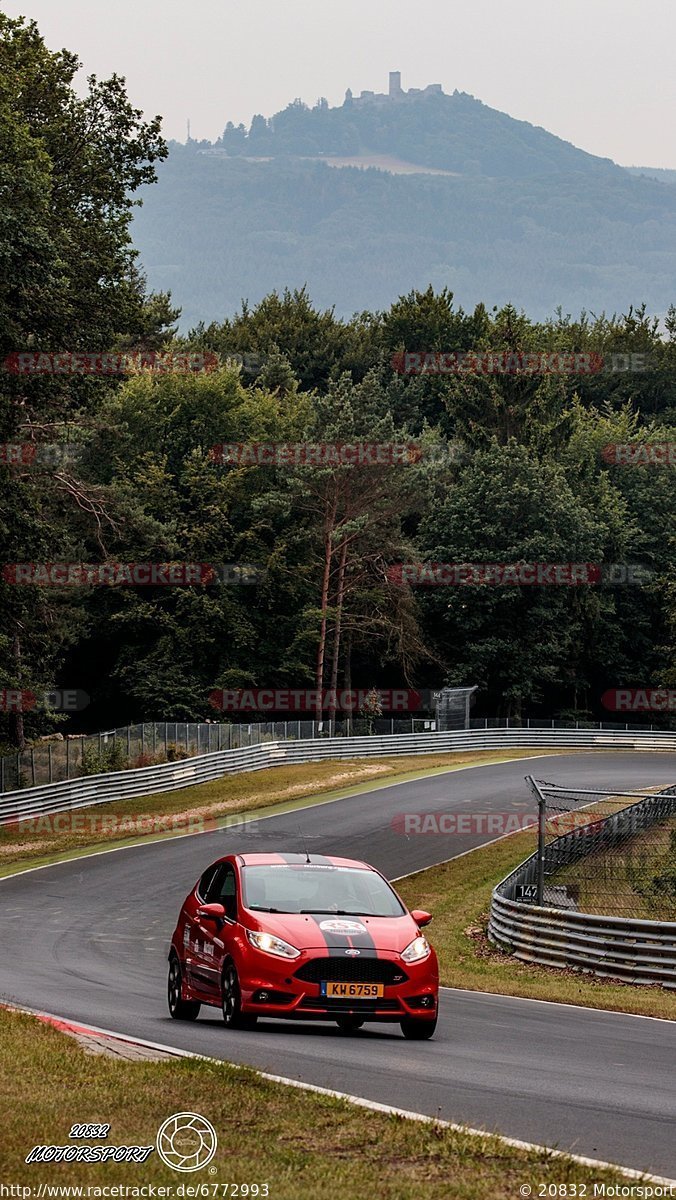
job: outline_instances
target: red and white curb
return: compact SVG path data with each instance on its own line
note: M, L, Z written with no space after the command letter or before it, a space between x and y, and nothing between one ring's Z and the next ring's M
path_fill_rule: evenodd
M613 1163L594 1159L541 1145L512 1138L500 1134L437 1118L302 1081L276 1075L216 1058L126 1035L91 1025L87 1025L56 1015L15 1005L3 1004L3 1008L33 1016L68 1035L97 1042L104 1053L107 1046L118 1057L188 1058L227 1066L231 1069L252 1071L261 1078L268 1081L336 1099L373 1111L427 1124L483 1139L494 1138L506 1146L538 1154L545 1158L560 1158L591 1168L616 1171L626 1178L676 1189L676 1180L657 1176ZM142 1054L118 1055L113 1048L114 1043L131 1048L153 1052L147 1056Z

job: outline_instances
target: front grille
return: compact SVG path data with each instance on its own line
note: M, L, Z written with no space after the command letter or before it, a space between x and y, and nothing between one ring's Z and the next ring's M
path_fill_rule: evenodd
M408 977L400 966L395 962L374 957L348 957L329 956L313 959L300 968L296 973L296 978L305 982L318 983L322 981L381 983L387 985L398 985L407 981Z
M397 1001L392 999L356 999L320 997L315 998L305 997L299 1004L298 1009L310 1009L332 1013L374 1012L387 1010L392 1011L399 1011L399 1005Z

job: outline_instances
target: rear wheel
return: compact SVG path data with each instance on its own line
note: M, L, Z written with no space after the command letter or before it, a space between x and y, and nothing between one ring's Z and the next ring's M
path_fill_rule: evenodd
M256 1015L241 1014L241 993L238 976L234 964L230 961L223 970L221 993L223 1021L228 1028L254 1028L257 1022Z
M173 955L170 961L168 980L168 1005L171 1017L177 1020L183 1020L194 1021L200 1012L201 1004L195 1001L190 1001L182 999L182 974L178 959Z
M342 1033L349 1034L357 1031L363 1026L364 1020L358 1017L349 1015L344 1015L336 1018L336 1023L339 1029Z
M433 1020L427 1019L405 1018L400 1022L400 1027L405 1038L409 1040L426 1040L431 1038L435 1031L437 1023L436 1016Z

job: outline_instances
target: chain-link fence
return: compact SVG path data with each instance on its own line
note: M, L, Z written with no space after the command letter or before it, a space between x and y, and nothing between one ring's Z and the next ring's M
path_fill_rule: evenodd
M507 717L484 717L470 719L467 727L473 729L507 729L511 728L536 729L593 729L613 731L620 730L652 731L659 732L671 727L672 722L668 722L664 725L656 726L652 724L640 723L612 722L601 722L589 720L526 718L519 720Z
M672 921L676 920L676 786L658 791L618 792L567 789L530 778L539 805L538 853L531 881L515 885L515 898L552 907L601 915Z
M328 720L286 720L273 722L231 723L200 723L156 722L133 725L91 735L46 738L21 753L0 757L0 794L23 788L117 770L131 769L168 761L175 761L215 751L243 748L269 741L311 739L331 736L356 736L432 732L436 724L430 719L359 718L335 723L332 731Z

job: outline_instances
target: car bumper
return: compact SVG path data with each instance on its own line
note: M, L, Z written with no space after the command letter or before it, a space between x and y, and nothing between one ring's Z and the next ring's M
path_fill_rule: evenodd
M383 983L383 997L364 999L350 996L328 997L322 994L320 983L299 979L297 973L307 967L313 956L306 955L294 962L277 961L271 956L257 953L240 973L242 1010L247 1013L287 1019L330 1020L342 1016L354 1016L371 1021L400 1021L404 1018L434 1019L437 1015L438 995L438 968L435 954L416 964L403 964L399 956L382 954L378 958L394 965L407 976L404 982L396 984Z

